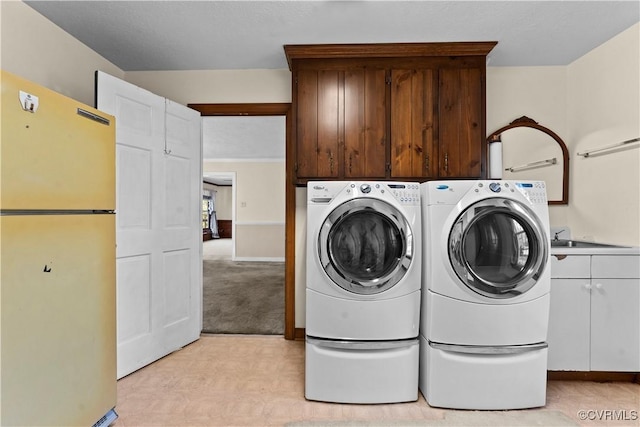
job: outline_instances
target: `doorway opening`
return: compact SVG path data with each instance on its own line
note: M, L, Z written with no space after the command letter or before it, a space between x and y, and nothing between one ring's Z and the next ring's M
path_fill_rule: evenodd
M294 238L289 229L288 224L285 220L269 221L254 221L243 215L252 208L257 208L253 200L245 200L245 195L237 184L234 191L237 201L233 204L236 209L233 222L233 244L235 261L242 261L244 270L249 270L249 263L255 260L259 264L264 265L280 262L282 269L281 301L284 305L284 319L280 321L285 339L295 339L294 301L294 279L293 270L288 267L290 262L289 258L285 253L285 248L289 248L288 240ZM287 165L285 149L287 141L290 115L290 104L190 104L189 107L199 111L203 117L212 116L283 116L282 153L279 160L270 160L278 163L281 170L281 182L272 187L283 193L285 187L284 178ZM274 202L267 191L266 198L261 202L259 209L271 209L275 206L283 212L282 216L288 215L289 194L283 195ZM260 243L270 243L277 242L282 246L278 255L254 253L260 249ZM205 154L203 169L205 176L211 171L207 167ZM254 165L248 165L248 169L253 170L260 167L259 162ZM244 182L245 175L238 174L237 180ZM256 175L261 182L265 177L258 171ZM237 159L227 159L230 165ZM254 152L258 151L263 147L254 147ZM242 240L248 234L252 239ZM242 246L250 241L250 246ZM261 238L259 233L264 233Z

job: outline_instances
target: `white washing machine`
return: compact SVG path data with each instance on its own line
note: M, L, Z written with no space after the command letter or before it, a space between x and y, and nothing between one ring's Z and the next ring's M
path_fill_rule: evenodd
M318 181L307 183L307 235L305 397L311 400L350 403L388 403L418 400L419 326L421 295L421 209L419 184L406 182L371 182Z
M420 184L423 209L423 295L420 340L420 389L431 406L462 409L512 409L544 406L546 401L547 337L550 295L550 247L548 206L544 182L538 181L436 181Z

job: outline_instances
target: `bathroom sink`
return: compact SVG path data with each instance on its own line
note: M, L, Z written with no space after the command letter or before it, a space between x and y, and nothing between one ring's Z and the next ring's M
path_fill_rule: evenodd
M563 239L552 239L551 242L551 247L558 247L581 248L619 248L624 246L606 244L600 243L583 241Z

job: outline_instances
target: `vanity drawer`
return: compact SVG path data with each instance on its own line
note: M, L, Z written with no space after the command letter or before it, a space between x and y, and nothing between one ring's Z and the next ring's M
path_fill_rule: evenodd
M590 265L590 256L576 255L551 255L551 264L550 269L551 278L590 278L590 274L591 270Z
M636 255L592 255L591 276L593 278L640 278L640 256Z

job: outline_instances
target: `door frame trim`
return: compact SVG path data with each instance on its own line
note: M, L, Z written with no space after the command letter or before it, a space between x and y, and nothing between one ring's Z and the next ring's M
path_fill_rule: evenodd
M285 166L286 172L285 189L285 301L284 338L288 340L299 339L304 336L304 331L295 329L295 230L296 196L294 151L290 149L291 145L291 132L292 126L291 103L250 103L224 104L207 103L203 104L187 104L188 107L200 112L202 116L285 116L286 124L286 132L285 141L286 153Z

